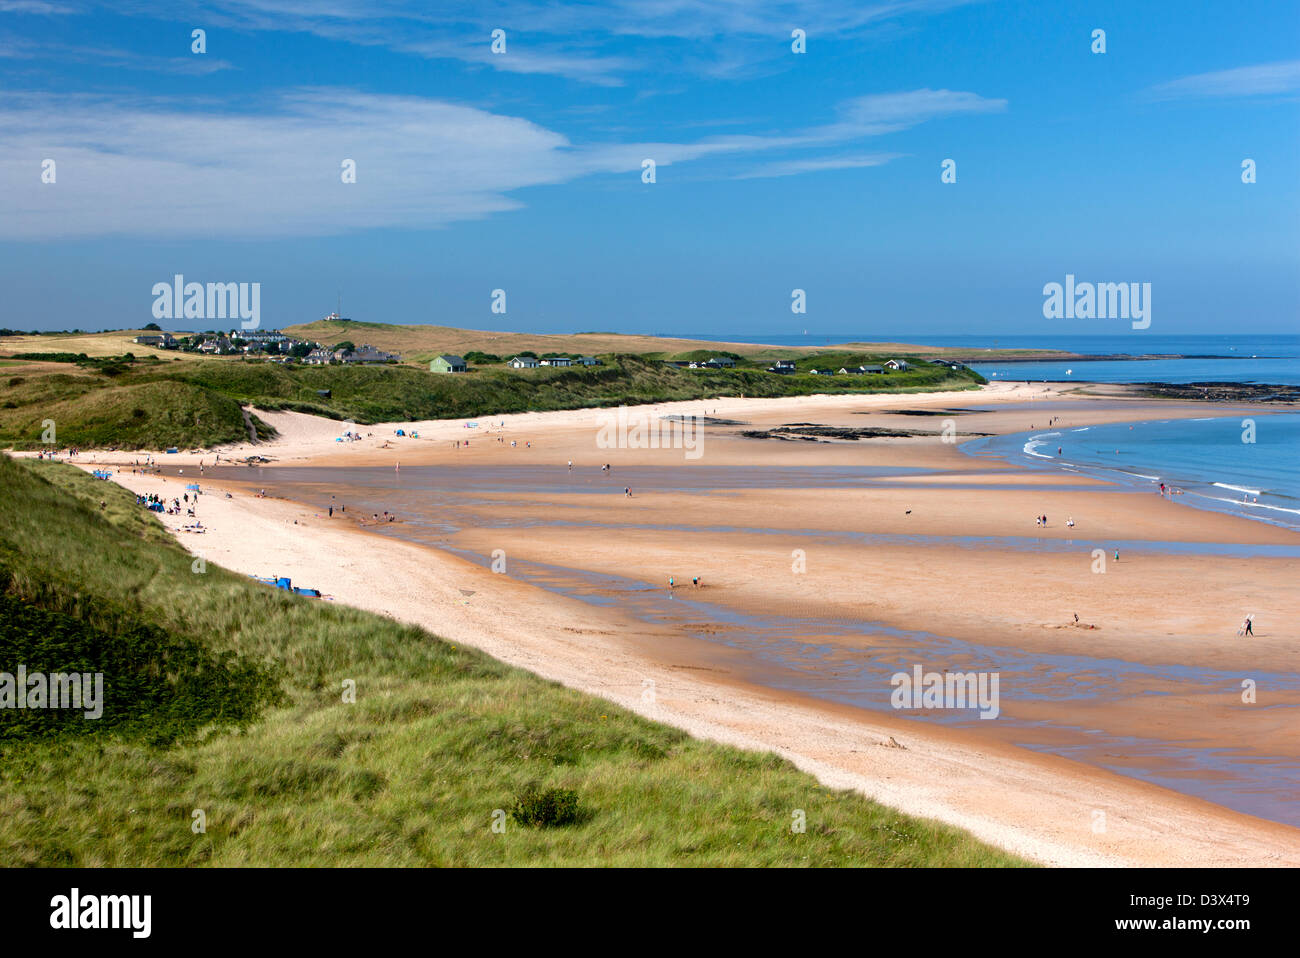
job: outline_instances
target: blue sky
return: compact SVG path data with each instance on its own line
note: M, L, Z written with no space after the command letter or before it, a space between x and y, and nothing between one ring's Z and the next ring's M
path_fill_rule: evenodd
M131 327L151 321L152 286L181 272L189 282L260 282L263 326L313 321L336 306L355 319L520 330L873 336L1125 334L1127 321L1044 319L1042 286L1073 273L1080 281L1152 283L1152 334L1297 332L1300 292L1300 5L1290 1L1238 3L908 0L802 3L654 0L582 4L222 0L205 4L0 0L0 325L14 328ZM806 290L807 314L790 312L792 289ZM491 292L506 290L507 313L491 313ZM792 52L791 30L806 31L806 53ZM956 161L956 183L940 182L944 159ZM1244 159L1256 161L1257 183L1241 182ZM206 31L206 53L192 53L192 30ZM356 183L341 182L343 160L356 161ZM505 53L492 53L492 30L505 30ZM656 161L656 183L641 181L645 158ZM1105 30L1106 53L1091 52L1095 29ZM55 183L41 182L45 159L55 160Z

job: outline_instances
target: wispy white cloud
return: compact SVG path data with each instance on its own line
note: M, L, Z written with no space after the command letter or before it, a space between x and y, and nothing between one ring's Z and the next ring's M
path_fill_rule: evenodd
M455 59L513 73L554 75L605 86L618 86L624 84L621 75L637 67L635 61L623 56L585 54L554 45L535 46L508 45L506 54L493 54L486 40L471 43L438 39L417 42L404 41L393 44L395 49L429 59Z
M865 95L848 101L839 108L840 119L835 123L819 128L813 134L828 140L880 135L900 131L934 119L961 114L982 114L1003 112L1007 107L1006 99L982 97L972 92L922 89L895 93Z
M1236 68L1188 76L1156 85L1146 91L1149 98L1162 100L1188 98L1270 96L1300 92L1300 60L1290 60Z
M75 13L76 9L68 5L49 2L45 0L0 0L0 13L15 14L50 15L63 15Z
M455 59L507 72L554 75L601 85L620 85L632 71L689 72L718 79L751 75L757 63L786 58L792 28L805 29L810 43L849 39L882 26L987 0L609 0L599 3L519 2L515 0L441 0L436 5L416 0L247 0L183 0L163 6L149 0L116 0L115 11L241 29L308 33L335 41L389 49L431 59ZM506 53L489 55L490 33L499 27L507 32Z
M165 57L143 54L121 49L36 41L9 36L0 36L0 59L27 60L55 60L61 63L91 63L123 69L180 74L204 75L234 68L231 63L217 58L189 56Z
M873 167L880 166L900 157L902 154L872 154L859 156L849 156L792 160L763 164L749 171L737 175L734 179L774 178L820 172Z
M432 99L303 88L258 105L257 113L104 97L32 95L10 98L0 110L0 238L33 239L96 235L265 237L339 233L374 228L428 229L519 208L516 192L532 187L565 183L596 174L627 174L638 182L643 159L651 158L661 167L725 156L745 156L834 147L944 116L1001 109L1006 103L963 92L924 90L858 98L842 106L833 122L779 133L719 135L688 142L573 143L566 136L525 119ZM785 170L754 175L794 175L852 161L867 166L867 156L783 159ZM57 183L41 183L41 161L49 157L57 163ZM357 161L357 183L344 184L339 176L343 159Z

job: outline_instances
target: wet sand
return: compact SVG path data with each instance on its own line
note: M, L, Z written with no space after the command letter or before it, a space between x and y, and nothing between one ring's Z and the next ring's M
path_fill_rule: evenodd
M332 436L283 444L278 467L207 469L203 482L235 482L240 528L212 559L255 574L281 573L340 595L354 556L394 569L394 588L418 588L400 557L414 550L477 587L439 602L426 596L394 613L538 671L681 725L779 748L829 781L845 781L911 812L936 815L1043 861L1085 863L1265 863L1296 860L1300 831L1235 813L1299 824L1300 749L1293 734L1300 689L1293 650L1300 631L1300 535L1075 476L1055 476L967 456L937 434L946 417L962 432L1017 432L1059 415L1062 425L1206 415L1205 405L1051 398L990 390L988 394L788 401L692 403L694 410L747 423L706 427L701 457L686 461L681 450L597 449L590 414L551 415L547 423L509 421L495 435L448 423L417 427L423 439L401 444L386 427L362 443L333 444ZM928 671L991 671L1001 675L1000 716L987 722L968 710L892 710L889 676L917 665ZM792 423L919 428L932 419L935 437L816 442L740 438L738 431ZM281 562L254 538L276 508L300 518ZM343 571L295 545L347 536ZM639 694L649 675L687 691L647 710ZM982 756L974 791L953 783L952 771L975 752ZM472 606L498 606L477 632L450 625ZM379 585L351 582L348 600L374 608ZM1110 832L1094 833L1092 822L1102 794L1112 803ZM519 636L502 633L505 603L529 620ZM357 530L358 515L385 509L402 520ZM1247 611L1255 613L1257 637L1240 640L1234 632ZM309 507L247 497L256 485ZM628 689L608 680L615 661L632 670ZM937 765L900 770L922 747ZM1016 800L997 801L1007 775L1015 777ZM505 575L488 571L494 549L505 553ZM349 518L323 514L330 501L349 504ZM116 478L133 487L164 480L127 474ZM881 411L916 408L940 411L934 418ZM886 729L910 748L881 749ZM1256 702L1242 702L1242 681L1257 685ZM1105 572L1095 571L1097 548L1107 556ZM887 752L892 773L876 768ZM668 575L684 585L669 595Z

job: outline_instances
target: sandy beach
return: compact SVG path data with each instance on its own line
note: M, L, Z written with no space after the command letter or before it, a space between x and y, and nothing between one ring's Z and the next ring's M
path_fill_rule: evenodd
M1000 383L968 393L712 400L641 408L647 421L682 415L709 416L696 459L677 448L604 448L596 439L609 414L591 410L495 417L467 429L464 420L354 426L292 413L258 412L281 433L274 442L211 451L160 456L163 475L134 472L136 453L82 453L77 464L117 466L114 480L138 492L179 496L188 482L203 483L198 515L207 532L176 535L205 560L251 575L288 575L343 602L392 616L697 735L780 753L830 786L853 788L900 810L949 822L1014 852L1053 865L1300 865L1300 830L1160 785L1184 774L1181 760L1112 744L1152 737L1195 751L1239 751L1257 766L1279 763L1280 791L1300 752L1290 719L1300 694L1269 679L1293 674L1300 615L1295 532L1078 476L1062 476L968 455L957 446L966 437L1041 428L1052 418L1066 426L1241 413L1243 409L1085 394L1076 387ZM853 672L864 656L958 668L986 662L1004 674L1003 722L945 723L861 707L838 692L881 693ZM726 637L758 620L783 622L818 649L818 663L770 662ZM806 441L740 436L794 424L927 431L933 436ZM1259 707L1231 691L1237 678L1259 680ZM375 523L366 501L391 503L399 521ZM1258 635L1243 641L1234 631L1246 612L1256 615ZM494 574L487 559L498 549L519 574ZM1104 731L1110 759L1074 730ZM378 473L411 477L395 490L374 484ZM864 481L844 482L837 470L875 469ZM270 468L226 464L252 455L273 460ZM1068 689L1085 662L1090 694ZM677 605L663 607L670 575L680 587ZM1097 542L1106 542L1104 573L1095 569ZM1148 781L1115 770L1141 763ZM719 641L703 641L702 617ZM353 427L361 441L335 441ZM953 422L957 443L939 436ZM179 531L181 516L159 519Z

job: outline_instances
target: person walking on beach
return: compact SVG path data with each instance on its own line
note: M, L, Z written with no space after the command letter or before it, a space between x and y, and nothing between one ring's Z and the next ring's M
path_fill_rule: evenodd
M631 497L631 494L630 487L625 487L625 497Z
M1242 627L1239 634L1246 636L1253 636L1252 622L1253 616L1247 616Z
M670 588L670 592L674 590L675 584L674 577L670 576L668 580L669 588Z

